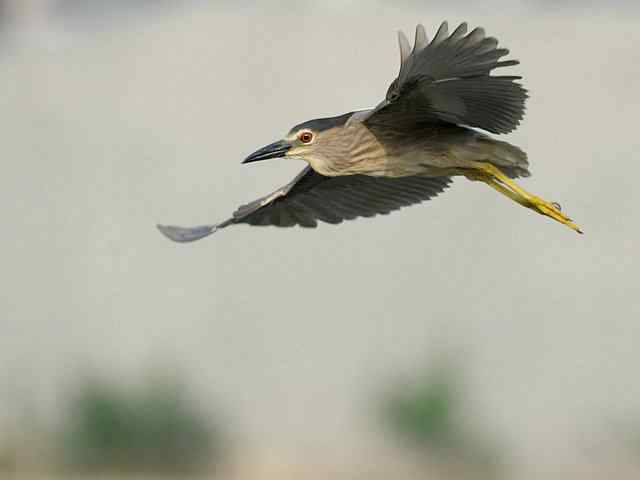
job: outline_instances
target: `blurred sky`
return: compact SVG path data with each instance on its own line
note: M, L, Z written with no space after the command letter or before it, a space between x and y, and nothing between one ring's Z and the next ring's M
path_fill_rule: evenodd
M470 416L508 443L525 478L533 478L597 445L612 419L640 417L638 268L640 139L636 131L640 61L640 13L633 2L565 3L566 8L546 7L553 2L442 2L372 2L346 1L268 4L194 1L162 8L118 9L99 15L81 2L61 2L24 28L6 25L0 58L0 120L2 126L0 197L5 225L0 260L0 431L10 431L18 413L54 412L65 388L91 369L132 379L155 364L178 366L206 402L230 414L245 440L257 450L292 458L321 457L337 462L371 452L381 440L365 409L379 384L399 372L412 372L442 354L466 360L475 406ZM387 216L309 230L233 227L197 244L175 245L158 234L154 223L200 224L226 218L235 207L289 181L304 165L283 159L241 167L241 159L305 119L338 114L378 103L397 70L396 31L423 22L432 33L442 19L480 25L511 49L531 96L525 123L506 139L528 151L534 175L522 185L543 197L560 202L586 232L583 237L511 203L484 186L460 180L437 200Z

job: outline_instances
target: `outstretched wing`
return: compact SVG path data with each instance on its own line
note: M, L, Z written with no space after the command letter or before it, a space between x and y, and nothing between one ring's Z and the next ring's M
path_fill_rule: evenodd
M506 133L515 129L523 117L525 101L527 97L526 91L517 81L521 76L493 76L489 74L495 69L519 64L516 60L499 60L510 52L506 49L498 47L498 40L492 37L486 37L483 28L476 28L467 35L467 24L463 23L449 36L447 22L443 22L432 41L428 42L424 27L420 25L416 28L415 43L412 51L404 33L399 31L399 39L401 55L401 68L398 76L390 86L384 101L376 107L366 120L369 124L402 125L429 122L447 122L480 128L495 133Z
M236 209L231 218L217 225L206 225L190 228L158 225L159 230L172 240L179 242L188 242L200 239L213 233L217 230L233 224L244 223L251 225L271 225L283 227L299 226L315 228L319 221L334 224L360 217L371 217L378 214L387 214L402 207L428 200L444 190L451 183L448 177L433 178L418 176L395 178L374 177L362 175L356 175L329 177L318 174L308 165L293 181L269 195Z

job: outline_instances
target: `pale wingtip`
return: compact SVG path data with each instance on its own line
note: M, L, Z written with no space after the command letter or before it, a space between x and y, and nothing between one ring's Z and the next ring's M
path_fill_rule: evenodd
M172 241L180 243L186 243L198 240L210 235L216 231L217 227L214 225L206 225L188 228L175 226L157 224L156 226L161 233Z
M401 65L405 63L411 52L411 49L408 38L402 30L398 30L397 33L400 52L401 61Z

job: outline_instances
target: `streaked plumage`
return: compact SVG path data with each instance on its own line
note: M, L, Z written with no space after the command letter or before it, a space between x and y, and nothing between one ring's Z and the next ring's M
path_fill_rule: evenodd
M385 99L373 109L304 122L292 128L284 139L259 150L247 158L246 162L278 157L290 157L304 159L309 165L289 183L271 194L241 207L227 220L218 224L190 228L159 226L160 231L173 240L180 242L194 241L232 224L316 227L318 221L335 224L347 220L387 213L434 197L450 185L450 176L459 175L484 182L519 203L580 231L554 205L525 192L509 179L529 175L526 153L517 147L468 127L473 127L497 134L508 133L515 129L523 118L527 92L518 82L520 76L492 76L493 69L518 65L517 60L500 60L510 52L498 46L498 41L477 28L468 33L466 23L461 24L450 35L445 21L429 43L423 25L417 26L413 50L403 32L399 33L401 64L399 73L388 89Z

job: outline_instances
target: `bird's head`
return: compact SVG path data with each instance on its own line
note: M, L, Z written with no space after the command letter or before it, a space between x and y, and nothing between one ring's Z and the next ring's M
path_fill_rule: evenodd
M274 158L296 158L304 160L312 164L317 160L330 155L337 147L336 143L340 136L338 130L342 130L352 113L349 113L341 116L311 120L294 126L283 139L270 144L256 151L247 157L242 163L247 163Z

